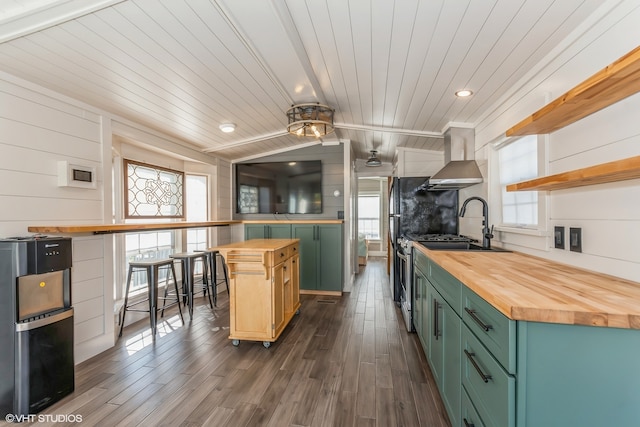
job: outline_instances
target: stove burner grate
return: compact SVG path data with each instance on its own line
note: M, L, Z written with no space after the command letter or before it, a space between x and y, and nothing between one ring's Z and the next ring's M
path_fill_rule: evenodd
M460 235L446 234L426 234L422 235L409 235L406 237L410 240L420 242L469 242L473 240L465 236Z

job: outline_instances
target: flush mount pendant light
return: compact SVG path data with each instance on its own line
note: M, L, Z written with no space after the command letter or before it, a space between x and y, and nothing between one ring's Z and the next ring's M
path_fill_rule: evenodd
M372 150L370 151L371 155L370 158L366 161L365 165L368 167L377 167L382 165L382 163L380 159L376 157L377 152L376 150Z
M232 123L223 123L225 124L221 124L219 127L222 132L229 133L234 131L236 125Z
M300 104L292 105L290 109L286 112L288 119L287 131L292 134L298 136L309 136L319 138L331 133L334 131L333 118L334 110L328 106L317 103Z

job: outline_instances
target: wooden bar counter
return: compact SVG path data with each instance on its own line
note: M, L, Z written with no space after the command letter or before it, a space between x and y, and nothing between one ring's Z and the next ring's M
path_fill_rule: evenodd
M32 233L65 234L81 234L85 233L98 234L105 234L135 232L176 229L228 226L228 225L241 223L241 221L233 220L228 220L224 221L213 221L191 222L184 221L174 222L168 222L113 224L73 225L37 225L28 227L28 231Z
M261 341L267 349L277 339L300 308L299 293L299 239L253 239L210 248L220 251L226 262L229 271L230 293L229 311L230 315L230 338L235 346L239 345L240 340Z

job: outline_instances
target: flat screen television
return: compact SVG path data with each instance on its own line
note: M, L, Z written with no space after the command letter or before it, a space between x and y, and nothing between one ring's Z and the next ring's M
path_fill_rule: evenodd
M268 162L256 163L239 163L235 165L236 181L236 212L243 214L322 214L322 164L320 160L313 161Z

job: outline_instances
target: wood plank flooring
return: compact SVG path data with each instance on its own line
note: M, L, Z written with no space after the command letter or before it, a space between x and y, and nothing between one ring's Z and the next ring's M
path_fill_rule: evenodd
M402 324L400 311L393 302L384 259L370 258L368 264L357 277L353 292L337 297L303 295L300 314L294 318L278 341L267 350L259 342L242 342L234 348L228 338L228 299L225 293L220 294L217 307L213 313L202 298L197 298L193 321L182 326L175 308L166 314L154 345L150 337L147 319L127 327L115 347L77 366L75 393L40 414L82 416L82 423L51 422L51 426L263 426L448 426L449 422L416 335L407 333ZM33 423L41 427L48 423Z

